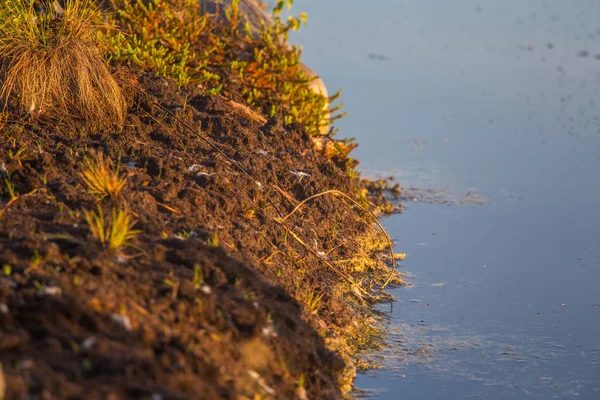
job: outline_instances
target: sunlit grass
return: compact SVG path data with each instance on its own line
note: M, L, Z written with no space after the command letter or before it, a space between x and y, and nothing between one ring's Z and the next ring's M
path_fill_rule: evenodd
M117 198L126 182L125 176L119 176L118 168L111 167L112 160L101 153L98 153L94 156L85 158L82 164L82 169L80 174L83 180L90 192L100 198L108 197Z
M123 209L113 209L109 218L105 218L102 208L98 206L97 211L85 211L85 217L92 234L102 245L110 249L118 249L128 244L141 231L133 229L135 224L129 212Z

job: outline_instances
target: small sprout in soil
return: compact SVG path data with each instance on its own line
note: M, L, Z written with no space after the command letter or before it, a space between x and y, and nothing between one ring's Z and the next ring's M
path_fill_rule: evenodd
M23 167L22 163L23 157L22 157L24 152L26 151L26 147L20 147L14 154L11 149L10 151L9 149L8 154L9 158L13 161L16 161L20 167Z
M44 295L45 293L45 285L42 284L36 280L35 281L34 279L33 284L36 289L38 294L40 295Z
M2 267L4 275L6 276L10 276L12 272L12 268L11 265L7 264L3 264L3 267Z
M297 387L302 388L305 386L306 382L305 376L304 373L302 373L296 382Z
M253 301L255 302L253 303L257 304L256 301L254 301L256 299L256 297L252 292L248 291L244 291L244 292L243 296L244 300L249 301Z
M14 186L11 181L9 176L9 178L5 179L4 180L4 181L8 195L9 195L10 199L14 199L17 197L15 193L15 189Z
M274 250L274 251L262 260L262 261L265 265L269 265L273 264L274 257L281 251L277 250Z
M207 244L212 247L218 247L219 245L219 240L218 233L219 232L215 231L212 237L207 240Z
M81 349L79 344L74 340L73 339L69 339L68 342L71 347L71 348L76 354L80 353Z
M81 216L81 212L78 210L69 210L68 213L69 217L76 220L79 220Z
M182 230L175 236L178 238L182 240L186 240L192 237L196 237L198 235L192 230L188 231L186 230Z
M307 291L304 296L303 301L306 304L308 312L313 315L317 314L320 308L321 304L321 300L323 299L324 293L318 293L314 290Z
M29 268L36 268L40 266L43 262L44 261L42 256L40 255L38 250L36 249L34 249L34 253L30 261L28 269Z
M91 193L100 198L108 197L117 198L119 194L126 182L126 177L119 177L119 167L111 168L112 160L108 157L106 157L100 152L93 157L86 157L82 164L81 176Z
M200 265L196 264L194 266L194 276L192 282L192 286L195 288L199 288L201 287L204 280L203 271Z
M168 287L173 288L175 287L175 283L170 279L169 278L165 278L164 280L163 278L163 283L168 286Z
M92 364L89 359L86 359L82 360L82 367L84 371L88 372L92 370Z
M137 235L141 231L132 229L136 222L131 219L130 213L123 209L113 210L109 219L105 218L102 208L98 206L98 212L90 211L85 211L85 217L91 232L94 237L99 240L102 244L110 249L118 249L125 245Z

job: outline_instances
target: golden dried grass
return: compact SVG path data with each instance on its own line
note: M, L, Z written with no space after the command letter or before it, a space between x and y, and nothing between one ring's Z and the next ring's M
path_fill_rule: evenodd
M67 1L63 16L50 8L46 14L36 14L31 1L14 1L0 0L0 91L0 99L4 104L4 112L27 114L38 120L72 124L83 122L87 130L99 130L123 123L127 108L126 100L120 84L111 73L101 51L99 12L92 0Z

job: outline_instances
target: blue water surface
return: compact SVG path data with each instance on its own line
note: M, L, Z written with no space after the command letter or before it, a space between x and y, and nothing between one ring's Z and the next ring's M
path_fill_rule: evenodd
M409 255L400 268L410 274L411 286L392 290L397 300L389 314L389 344L381 354L384 368L360 374L356 385L368 399L475 399L600 399L600 1L503 0L499 1L297 0L294 8L308 13L308 26L291 39L304 46L303 60L321 75L331 92L343 87L343 100L350 115L337 123L342 137L355 137L360 145L352 155L361 160L361 173L373 177L395 175L403 186L437 190L452 203L459 203L464 193L477 193L486 199L485 205L443 205L409 201L405 213L383 220L400 251Z

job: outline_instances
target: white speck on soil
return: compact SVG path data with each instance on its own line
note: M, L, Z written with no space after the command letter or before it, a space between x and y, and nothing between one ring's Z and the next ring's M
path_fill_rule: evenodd
M127 331L131 331L133 328L130 320L128 316L113 313L112 315L111 313L111 319L119 324L124 327Z

